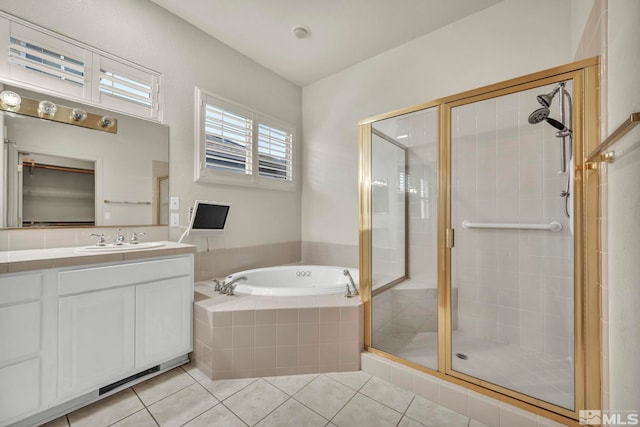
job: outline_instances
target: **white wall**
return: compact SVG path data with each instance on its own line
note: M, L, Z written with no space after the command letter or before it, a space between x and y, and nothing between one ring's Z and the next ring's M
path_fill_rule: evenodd
M637 308L640 304L640 239L640 214L640 148L639 144L640 134L637 129L623 143L635 143L635 150L617 151L617 161L608 166L608 227L609 231L608 248L608 267L609 303L609 355L610 409L625 410L640 410L640 367L637 362L640 351L640 312ZM608 134L615 130L631 113L640 111L640 28L637 23L640 18L640 3L636 0L610 0L608 7L608 109ZM631 137L635 141L627 141Z
M181 225L187 225L187 210L196 198L230 202L233 206L224 237L210 239L213 246L237 247L300 240L300 192L264 191L247 188L193 183L194 145L194 85L295 125L300 139L301 131L301 89L147 0L126 0L94 1L58 0L43 2L39 0L0 0L0 9L29 21L163 73L163 85L164 121L170 126L170 194L180 196L181 208ZM171 229L171 235L175 240L183 230Z
M553 0L534 1L522 0L506 0L499 4L303 88L302 105L305 147L303 155L302 242L327 242L350 245L358 244L357 141L358 121L373 115L413 105L518 76L571 62L569 2Z

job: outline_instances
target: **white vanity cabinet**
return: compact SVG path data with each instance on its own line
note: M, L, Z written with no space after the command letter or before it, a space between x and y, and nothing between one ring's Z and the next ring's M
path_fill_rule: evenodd
M58 273L59 315L59 331L58 391L61 398L72 397L109 384L162 362L191 351L191 318L193 294L193 281L191 260L188 256L158 260L150 260L124 264L64 270Z
M134 325L135 307L135 287L124 287L59 298L58 371L58 392L61 399L90 391L98 386L108 384L121 378L134 370L134 349L135 329Z
M41 270L27 274L0 274L0 425L31 425L96 400L102 394L118 388L149 373L164 370L186 361L188 353L192 351L193 254L175 255L114 263Z
M0 426L3 421L23 415L38 409L41 404L42 383L41 379L42 305L42 273L0 276Z

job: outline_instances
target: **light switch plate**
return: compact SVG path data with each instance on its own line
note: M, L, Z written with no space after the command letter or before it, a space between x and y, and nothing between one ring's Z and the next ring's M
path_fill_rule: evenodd
M170 226L174 227L178 227L179 225L179 213L171 213L170 218Z
M170 210L179 210L179 197L175 196L171 196L173 197L170 197Z

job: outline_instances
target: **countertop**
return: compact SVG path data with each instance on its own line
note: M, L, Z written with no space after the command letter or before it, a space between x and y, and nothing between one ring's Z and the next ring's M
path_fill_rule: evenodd
M193 245L178 243L169 241L163 241L164 246L145 249L133 249L114 252L103 252L99 253L83 252L74 247L45 249L6 251L0 251L0 274L54 268L58 268L110 262L114 262L191 253L196 253L197 247Z

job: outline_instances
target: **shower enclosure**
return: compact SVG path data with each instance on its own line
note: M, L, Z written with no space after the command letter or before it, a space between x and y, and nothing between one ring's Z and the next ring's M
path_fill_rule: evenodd
M536 412L577 419L578 410L599 408L599 336L591 316L598 318L597 283L591 264L598 264L590 250L594 210L590 177L583 160L583 153L597 144L597 59L576 63L381 116L360 123L360 269L366 320L365 343L368 350L437 376L454 381Z

